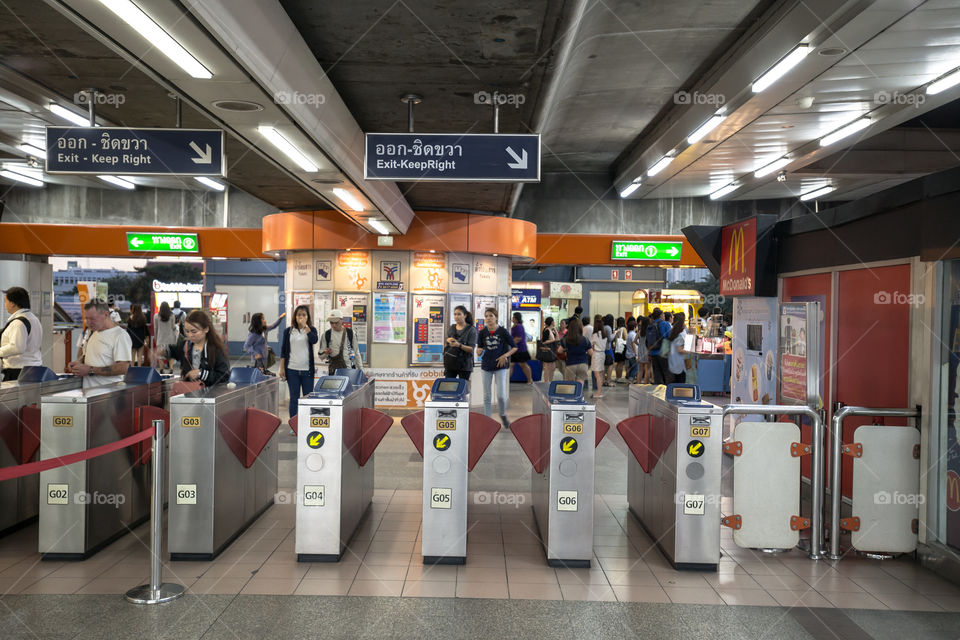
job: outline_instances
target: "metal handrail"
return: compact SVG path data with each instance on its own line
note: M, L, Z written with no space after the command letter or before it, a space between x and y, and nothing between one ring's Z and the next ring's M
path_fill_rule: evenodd
M809 559L818 560L823 558L823 510L825 490L824 465L824 442L823 423L819 412L807 406L799 405L761 405L731 404L723 408L724 417L731 414L744 415L804 415L810 418L812 423L812 447L811 460L812 464L811 535L810 549L808 555Z
M921 413L919 408L911 409L887 408L872 408L856 406L843 406L832 416L831 443L830 449L831 501L830 545L830 551L827 557L832 560L839 560L843 557L839 554L840 515L842 496L841 484L842 452L842 423L845 418L851 416L886 417L905 417L918 419Z

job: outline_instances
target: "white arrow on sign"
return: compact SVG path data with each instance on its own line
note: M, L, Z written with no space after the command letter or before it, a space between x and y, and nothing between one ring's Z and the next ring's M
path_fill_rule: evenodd
M130 244L135 247L139 247L144 244L143 241L138 238L134 237L136 238L131 239Z
M677 248L673 246L666 250L666 253L672 257L675 257L679 252Z
M198 155L198 157L190 159L197 164L212 164L212 150L209 144L205 145L205 150L203 150L192 140L189 145Z
M510 168L517 169L527 169L528 165L528 154L526 150L522 149L520 157L515 153L512 148L508 146L505 150L513 158L515 162L509 163L506 165Z

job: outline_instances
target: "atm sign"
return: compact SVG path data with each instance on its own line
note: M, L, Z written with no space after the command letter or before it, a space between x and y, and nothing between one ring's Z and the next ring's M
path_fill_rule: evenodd
M329 428L330 424L330 418L327 416L310 416L310 428Z
M690 436L693 438L706 438L710 437L710 426L703 427L691 426L690 429Z
M197 416L185 416L181 418L181 428L197 428L201 427L201 417Z
M579 435L583 433L583 423L564 423L562 432L565 434L575 434Z
M73 416L53 416L53 427L73 427Z
M437 419L436 430L440 431L447 430L456 430L456 420L445 419L445 420Z

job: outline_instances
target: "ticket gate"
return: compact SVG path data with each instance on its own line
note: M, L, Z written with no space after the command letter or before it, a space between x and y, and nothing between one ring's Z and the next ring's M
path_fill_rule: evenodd
M722 408L701 400L699 387L686 384L672 384L667 386L631 385L629 392L629 418L616 425L634 457L628 456L628 501L630 510L676 569L717 570L720 557L722 430Z
M584 401L582 384L578 382L555 381L534 384L532 414L513 422L510 429L535 469L531 481L533 509L547 561L550 567L589 568L593 554L593 524L595 449L609 429L609 424L596 416L596 406Z
M469 410L469 391L465 380L440 378L433 383L430 397L424 404L424 410L407 416L400 422L423 458L423 489L422 554L424 564L464 564L466 560L467 528L468 472L472 470L500 429L500 424L487 416Z
M17 381L10 381L0 384L0 440L6 446L0 446L0 468L16 466L34 461L40 445L40 400L42 396L64 391L81 388L82 379L69 375L58 375L48 368L40 366L24 367ZM32 474L21 478L0 482L0 535L10 532L36 519L39 511L39 474Z
M279 377L264 376L256 367L233 368L229 383L173 397L170 404L170 443L168 525L168 548L172 560L198 560L214 558L273 504L277 490L278 452L276 431L281 421L277 416L279 396Z
M339 560L372 501L374 486L374 451L393 423L392 418L374 409L374 380L369 380L358 370L338 370L337 375L320 377L313 392L300 399L295 419L298 424L297 433L296 551L298 561L313 562L334 562ZM347 371L357 371L348 375L339 375Z
M40 472L39 529L39 550L44 560L85 559L149 518L152 480L148 460L149 443L138 443L132 446L87 460ZM50 459L112 443L150 427L153 419L165 419L166 413L163 408L178 377L161 375L149 367L130 367L122 382L88 390L78 389L59 392L41 397L40 458Z

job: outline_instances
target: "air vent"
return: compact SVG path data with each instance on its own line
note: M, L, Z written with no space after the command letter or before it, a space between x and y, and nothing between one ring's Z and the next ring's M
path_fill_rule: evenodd
M330 179L316 178L311 180L312 183L323 185L339 185L343 181L336 179Z
M826 57L833 57L843 55L848 51L844 48L836 47L824 47L818 51L818 55Z
M226 111L235 112L250 112L261 111L265 108L261 105L250 101L234 100L219 100L212 103L215 108Z

